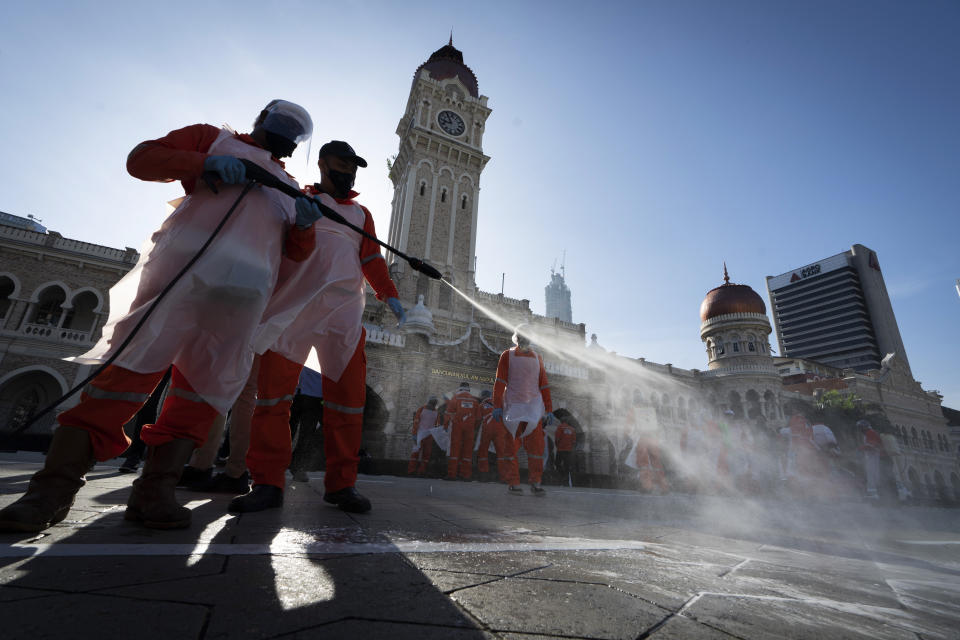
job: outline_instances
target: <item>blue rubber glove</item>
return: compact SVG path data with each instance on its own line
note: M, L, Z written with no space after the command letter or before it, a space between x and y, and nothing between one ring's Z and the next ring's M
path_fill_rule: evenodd
M554 422L555 418L554 414L551 412L547 412L544 416L542 421L544 426L549 426Z
M495 421L502 422L503 414L503 408L494 408L492 414L492 419Z
M397 319L399 328L401 326L405 323L406 315L401 303L396 297L391 297L386 300L386 302Z
M204 163L204 172L209 171L217 174L222 182L229 185L237 184L243 182L245 178L245 167L239 159L231 156L216 155L207 157Z
M296 224L299 228L303 229L307 228L315 222L323 217L323 215L313 198L305 197L296 198L295 206L296 212Z

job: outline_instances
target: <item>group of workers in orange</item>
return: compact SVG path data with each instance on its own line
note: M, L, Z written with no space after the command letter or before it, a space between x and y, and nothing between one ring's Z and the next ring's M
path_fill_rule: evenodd
M498 479L506 484L510 495L524 495L520 481L518 453L521 447L526 451L528 464L528 481L532 495L540 497L547 495L542 482L547 453L547 437L544 429L558 422L554 439L558 465L564 474L569 474L576 433L573 427L557 420L553 413L550 389L542 357L530 347L530 339L523 324L513 334L514 347L504 351L499 358L493 391L483 390L478 397L472 396L470 382L461 382L457 391L440 407L438 397L433 397L415 412L412 427L414 445L408 467L408 474L425 475L435 442L447 452L447 480L472 480L473 456L477 451L477 469L484 479L490 478L489 448L495 449Z
M124 517L153 529L189 527L191 512L176 501L175 488L194 448L203 445L214 421L232 407L245 387L256 392L247 462L254 489L230 503L232 511L253 511L280 506L291 453L289 413L300 370L311 348L317 351L323 373L326 469L324 501L350 512L367 512L372 504L355 489L365 397L364 333L361 322L367 282L402 323L406 316L377 243L323 216L319 202L375 237L373 219L352 189L358 168L368 165L345 141L324 143L317 157L322 181L302 190L281 161L312 135L313 122L305 109L286 100L273 100L258 114L250 134L204 124L191 125L137 145L126 159L129 174L145 181L181 182L185 195L155 233L136 266L110 290L110 317L96 346L75 361L100 365L115 357L83 390L79 403L61 414L42 469L32 476L25 494L0 511L0 531L40 531L65 519L92 464L119 456L130 443L122 428L144 404L169 368L171 385L156 422L142 427L141 438L149 448L141 475L134 481ZM306 196L295 198L247 179L247 161L256 164L276 182Z

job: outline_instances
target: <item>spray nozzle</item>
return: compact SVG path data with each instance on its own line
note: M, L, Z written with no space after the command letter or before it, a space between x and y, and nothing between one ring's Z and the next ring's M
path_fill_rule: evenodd
M441 280L443 275L434 267L420 259L410 257L412 258L408 258L408 262L412 268L434 279Z

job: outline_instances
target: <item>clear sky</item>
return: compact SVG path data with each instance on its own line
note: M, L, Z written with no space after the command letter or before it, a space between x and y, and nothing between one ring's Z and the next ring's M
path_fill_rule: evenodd
M299 2L58 2L38 1L5 5L0 26L0 211L34 216L65 236L115 247L139 247L164 217L163 201L179 196L178 186L144 183L125 174L124 157L135 144L187 124L205 122L247 130L260 107L277 96L303 104L315 118L314 150L328 138L346 139L371 162L356 184L385 238L392 192L385 162L398 148L396 132L415 68L452 35L492 107L483 147L491 159L481 178L477 281L481 289L497 292L506 272L505 295L527 299L542 314L550 267L564 252L575 317L611 351L686 368L706 368L706 355L699 337L699 306L706 292L721 283L724 260L733 281L750 285L769 303L764 278L863 244L877 251L915 377L945 395L945 404L960 408L960 373L956 332L960 317L958 237L960 230L960 2L671 0L667 1ZM303 182L318 178L303 149L287 166Z

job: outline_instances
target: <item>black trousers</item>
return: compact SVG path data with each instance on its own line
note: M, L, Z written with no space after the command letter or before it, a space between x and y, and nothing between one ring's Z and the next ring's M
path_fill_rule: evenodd
M325 466L322 428L323 406L322 398L298 393L294 401L297 411L291 408L291 431L299 434L296 446L293 451L290 466L290 471L310 471L320 469ZM293 423L296 415L296 427Z
M573 462L573 451L556 451L555 464L557 470L561 477L561 481L566 482L568 474L572 472Z

